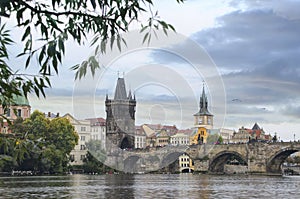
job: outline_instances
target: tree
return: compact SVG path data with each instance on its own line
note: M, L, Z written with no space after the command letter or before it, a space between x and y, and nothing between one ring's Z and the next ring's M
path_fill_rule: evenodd
M96 173L100 174L101 173L105 173L109 171L113 170L113 169L106 166L105 165L105 164L89 152L86 154L86 158L84 160L84 164L82 166L83 171L84 169L84 173Z
M58 149L62 151L66 154L68 154L73 150L75 146L78 142L79 137L77 133L75 131L74 126L72 126L68 119L64 118L56 118L50 121L50 123L49 130L46 135L45 140L47 142L55 145L56 149Z
M33 92L39 97L41 93L45 97L44 89L51 86L49 78L53 73L57 75L59 63L62 63L65 52L65 44L67 40L72 39L77 43L81 45L88 40L88 35L94 36L90 44L96 46L96 52L104 53L107 45L112 46L116 44L120 49L121 42L126 42L122 39L121 34L128 31L130 26L133 22L141 24L141 32L145 32L144 41L150 40L152 31L161 28L162 28L166 34L168 29L175 30L173 26L160 19L157 13L152 12L153 4L153 0L116 0L112 1L102 0L59 0L45 1L39 0L35 1L27 0L1 0L0 5L0 93L3 97L0 101L4 108L10 103L13 95L20 95L24 94L27 98L27 94ZM16 28L20 28L23 32L20 39L24 47L18 56L25 56L26 60L23 67L27 68L30 67L33 59L37 59L39 70L34 74L28 74L15 71L7 64L8 57L8 46L14 44L10 36L9 32L2 23L2 18L7 18L16 21ZM95 69L100 66L92 55L87 61L83 61L81 65L77 65L72 69L77 70L76 75L79 79L85 75L88 67L94 75ZM149 13L149 19L144 23L140 23L140 17L143 13ZM38 35L40 38L35 39L33 35ZM185 0L175 0L180 3Z
M67 170L67 166L69 159L69 155L72 149L74 148L78 141L78 136L73 127L67 119L63 118L56 118L51 121L45 117L43 113L36 111L34 111L29 118L22 122L20 121L16 126L12 125L12 134L8 136L1 135L0 140L0 170L18 169L19 170L30 170L41 173L49 172L52 173L61 173Z

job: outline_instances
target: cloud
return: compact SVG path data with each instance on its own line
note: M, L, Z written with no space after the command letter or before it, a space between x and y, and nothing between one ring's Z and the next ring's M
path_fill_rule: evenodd
M296 0L285 0L284 3L281 1L260 0L250 0L252 1L246 0L232 0L230 3L231 6L236 8L249 10L250 9L268 9L273 10L276 14L281 16L284 17L292 19L298 19L300 18L300 14L298 9L300 5L300 2Z
M300 20L297 16L289 17L283 14L284 10L280 13L274 8L278 5L272 5L263 1L254 1L258 4L248 4L245 9L232 12L217 19L218 26L197 32L191 37L205 48L221 72L225 86L227 98L227 107L226 124L236 126L258 121L275 124L281 123L285 120L292 123L299 123L299 106L285 106L292 102L296 104L300 104L300 96L298 91L300 87L300 71L299 67L300 59L300 36ZM285 13L292 4L285 5Z

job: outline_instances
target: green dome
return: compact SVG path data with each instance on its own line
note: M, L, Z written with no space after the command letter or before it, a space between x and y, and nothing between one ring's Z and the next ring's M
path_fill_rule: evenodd
M10 103L13 106L30 106L29 103L28 99L24 96L23 95L19 96L21 95L16 96L18 95L13 95L12 99ZM4 96L0 95L0 106L1 104L2 102L3 104L3 97Z
M13 96L12 105L19 106L30 106L29 103L28 99L24 96L22 96L24 95L20 96L15 95Z

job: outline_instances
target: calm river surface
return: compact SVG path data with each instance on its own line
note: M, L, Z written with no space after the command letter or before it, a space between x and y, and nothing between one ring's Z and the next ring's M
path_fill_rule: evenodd
M80 199L103 198L152 198L223 198L300 198L300 177L279 177L257 176L241 176L237 175L227 176L194 175L190 174L144 174L142 175L81 175L59 176L47 176L5 177L0 177L0 198L73 198Z

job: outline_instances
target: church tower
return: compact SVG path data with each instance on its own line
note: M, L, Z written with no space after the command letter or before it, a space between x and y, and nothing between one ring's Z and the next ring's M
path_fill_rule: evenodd
M208 102L207 97L205 93L204 84L203 85L202 95L200 97L200 105L199 103L200 110L195 114L194 115L194 126L197 130L196 134L193 136L192 141L191 139L192 144L201 144L206 143L206 140L208 136L208 131L213 128L213 114L211 114L208 110Z
M106 108L106 136L108 145L113 145L117 147L122 149L129 148L134 148L135 119L135 115L136 103L135 96L133 97L130 90L128 96L126 90L125 82L124 78L118 77L117 83L114 95L114 99L109 99L107 94L105 104ZM107 149L113 146L106 146Z

